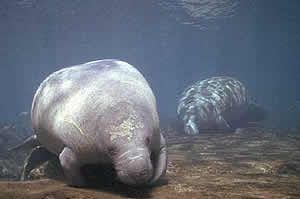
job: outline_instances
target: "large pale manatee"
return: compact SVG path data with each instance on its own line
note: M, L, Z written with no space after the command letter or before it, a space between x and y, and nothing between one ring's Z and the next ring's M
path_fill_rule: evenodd
M217 77L213 77L199 81L187 87L183 92L179 101L177 109L177 113L180 121L182 121L185 133L194 135L206 130L211 129L227 130L245 126L250 122L255 122L265 119L266 113L262 107L250 101L246 87L238 80L234 78L225 76L221 76Z
M53 73L43 81L36 92L33 100L31 113L32 123L35 135L26 141L37 145L27 159L24 169L23 175L25 179L32 169L46 160L46 154L53 154L58 156L68 184L75 186L85 186L87 181L81 170L84 165L95 164L112 165L116 172L117 179L126 184L136 186L152 184L165 174L167 165L166 142L159 129L159 121L155 97L147 82L139 71L127 63L116 60L100 60L65 68Z

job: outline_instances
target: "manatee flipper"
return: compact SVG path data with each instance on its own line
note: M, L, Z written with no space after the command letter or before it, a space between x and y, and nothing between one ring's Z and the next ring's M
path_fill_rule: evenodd
M150 182L150 185L157 181L157 180L165 175L167 167L167 151L166 142L164 138L161 133L160 138L160 150L158 156L159 157L155 157L154 170L154 174Z
M219 115L216 120L216 123L218 128L223 130L227 130L231 129L231 127L227 121L225 120L223 116Z
M36 147L40 145L41 145L39 141L38 140L36 135L33 135L28 138L22 143L16 146L9 148L8 151L14 151L25 150L29 149L28 150Z
M31 151L30 155L26 158L22 173L21 178L22 181L27 180L27 178L30 172L35 168L36 168L42 164L47 161L51 158L55 156L55 155L50 152L45 148L41 146L37 146Z
M77 156L70 148L66 147L65 147L59 156L60 163L63 169L66 180L68 184L72 186L81 187L86 185L86 181L82 173L81 172L81 168L82 164L80 162L78 157Z

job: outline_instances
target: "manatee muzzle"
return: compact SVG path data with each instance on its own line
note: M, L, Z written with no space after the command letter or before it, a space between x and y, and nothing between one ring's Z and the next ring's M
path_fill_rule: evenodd
M151 179L153 175L153 169L148 149L140 148L134 148L136 149L126 151L119 156L118 157L115 162L115 168L117 172L118 179L122 182L129 185L136 186L147 184Z

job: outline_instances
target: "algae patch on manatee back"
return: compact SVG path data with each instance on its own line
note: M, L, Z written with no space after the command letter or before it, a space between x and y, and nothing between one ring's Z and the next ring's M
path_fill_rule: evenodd
M110 129L109 133L111 141L113 141L118 138L123 137L127 137L128 141L132 141L131 140L134 135L135 130L139 128L143 128L144 126L144 124L140 121L138 119L136 115L134 114L133 114L128 117L128 118L123 120L119 125L112 126Z

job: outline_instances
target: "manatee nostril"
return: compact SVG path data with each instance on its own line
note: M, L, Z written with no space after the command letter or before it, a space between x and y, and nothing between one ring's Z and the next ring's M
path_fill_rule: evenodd
M148 183L151 178L153 175L153 169L152 162L150 159L149 155L143 154L139 152L147 152L144 150L138 150L139 153L133 153L127 152L126 151L124 156L124 154L121 155L121 159L119 155L115 165L118 172L118 178L119 178L121 182L135 186L143 185L144 184Z

